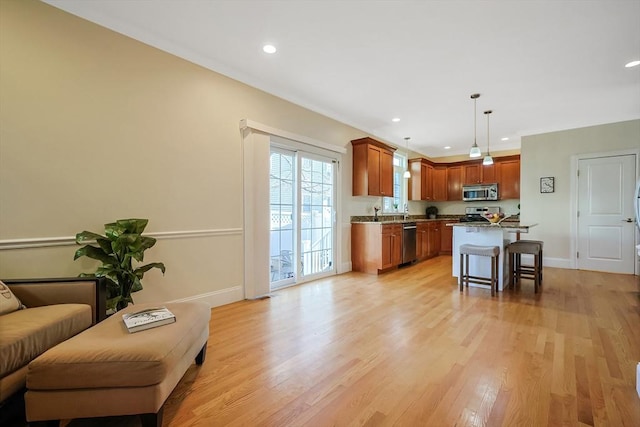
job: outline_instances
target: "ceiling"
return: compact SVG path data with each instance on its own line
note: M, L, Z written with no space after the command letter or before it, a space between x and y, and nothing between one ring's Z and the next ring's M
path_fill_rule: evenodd
M640 0L458 1L426 1L304 0L294 1L148 0L126 1L100 0L45 0L49 4L360 129L403 148L408 136L410 149L434 158L468 152L474 137L474 108L471 93L481 93L477 101L477 140L484 153L487 145L487 121L483 111L491 108L490 139L492 151L519 148L521 136L640 118L640 66L625 69L624 64L640 58ZM261 51L267 42L279 49L272 56Z

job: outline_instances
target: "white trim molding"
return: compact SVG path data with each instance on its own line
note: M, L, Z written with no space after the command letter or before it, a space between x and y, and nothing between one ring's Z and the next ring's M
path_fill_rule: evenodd
M199 300L207 303L212 308L243 300L244 298L243 286L239 285L206 293L192 296L171 301L172 302L182 302Z
M240 130L250 129L265 133L266 134L273 135L300 142L328 150L337 153L344 154L348 151L343 147L334 145L305 136L282 130L247 119L242 119L240 122Z
M58 237L44 237L34 238L12 239L0 240L0 251L7 250L37 248L61 246L72 246L76 245L75 236L62 236ZM198 238L205 237L214 237L232 235L242 235L244 229L240 228L231 228L229 229L217 229L199 230L177 231L155 232L146 233L143 235L153 237L159 240L170 239Z

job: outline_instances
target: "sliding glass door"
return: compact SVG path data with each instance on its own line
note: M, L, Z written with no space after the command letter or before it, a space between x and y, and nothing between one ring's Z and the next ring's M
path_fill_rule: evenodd
M335 160L301 152L272 147L271 152L270 179L270 224L270 273L272 289L299 283L314 278L335 273L335 173Z

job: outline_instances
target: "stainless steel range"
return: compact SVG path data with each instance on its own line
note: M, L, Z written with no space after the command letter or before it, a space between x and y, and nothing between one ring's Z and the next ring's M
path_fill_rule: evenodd
M500 207L493 206L495 207L471 207L465 208L465 216L459 220L461 222L485 222L484 216L487 214L500 213Z

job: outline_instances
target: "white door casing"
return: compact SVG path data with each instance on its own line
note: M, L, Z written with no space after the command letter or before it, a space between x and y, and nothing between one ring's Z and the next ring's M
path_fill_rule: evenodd
M243 190L244 276L244 299L252 299L259 298L270 293L270 282L269 233L270 225L269 216L264 213L269 211L269 161L271 142L279 137L292 141L312 152L316 150L321 154L327 151L331 152L339 160L346 151L344 147L335 146L312 138L282 130L247 119L242 119L239 124L242 148ZM340 189L341 183L341 175L337 173L336 178L337 200L341 199ZM339 205L336 210L337 223L341 223L341 213ZM339 245L336 249L336 260L343 258ZM341 230L337 229L336 241L342 241Z
M633 274L635 269L635 254L634 250L635 232L634 220L633 195L636 179L636 155L624 155L579 159L578 164L577 269Z

